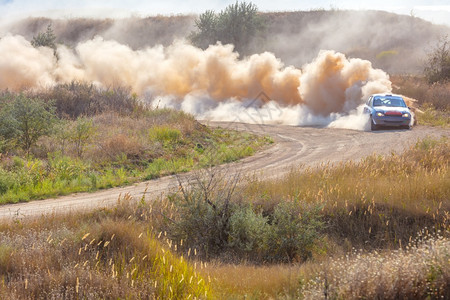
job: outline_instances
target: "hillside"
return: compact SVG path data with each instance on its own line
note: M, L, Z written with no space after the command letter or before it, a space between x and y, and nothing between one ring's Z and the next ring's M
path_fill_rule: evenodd
M450 28L442 25L435 25L420 18L379 11L344 11L336 10L330 11L320 10L318 11L308 11L263 13L266 19L266 32L264 41L249 41L251 53L272 52L286 64L300 67L315 57L320 50L329 49L342 52L351 57L356 57L370 60L376 67L381 68L392 74L407 73L421 73L427 50L442 36L450 33ZM0 29L0 36L9 33L22 35L29 39L46 29L47 25L51 22L59 42L71 46L99 35L107 39L111 39L138 49L160 44L169 46L174 40L186 38L194 28L196 15L178 15L176 16L158 16L143 18L133 17L126 19L60 19L32 18L16 21Z
M310 11L312 12L275 13L267 15L269 21L268 34L271 38L267 41L266 50L275 52L285 63L297 65L305 63L315 57L317 52L322 49L330 49L344 53L348 56L371 60L375 67L381 68L390 73L412 73L421 72L423 68L423 62L428 48L433 45L440 36L450 33L450 28L445 26L438 26L419 18L401 15L380 11Z

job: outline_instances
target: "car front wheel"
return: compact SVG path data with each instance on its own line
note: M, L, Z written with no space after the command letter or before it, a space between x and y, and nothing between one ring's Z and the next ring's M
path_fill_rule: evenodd
M378 127L374 122L371 116L370 120L371 130L373 131L378 129Z

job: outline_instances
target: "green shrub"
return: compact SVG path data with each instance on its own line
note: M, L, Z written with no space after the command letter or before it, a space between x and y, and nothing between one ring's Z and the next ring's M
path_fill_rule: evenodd
M8 149L13 148L13 146L8 143L8 140L7 140L3 137L0 134L0 157L2 153L6 153Z
M266 249L268 232L269 232L268 218L263 216L261 212L257 213L251 206L245 206L241 205L237 206L230 218L229 246L238 252L252 255L256 255L259 259Z
M74 143L76 151L78 157L82 157L85 148L90 141L93 137L97 129L93 124L92 119L83 117L78 117L72 129L70 136L70 140Z
M50 23L47 27L47 28L46 32L42 32L40 33L36 36L34 36L32 41L31 42L32 46L36 47L48 47L54 49L56 52L56 37L53 31L52 26Z
M80 177L89 169L89 166L84 163L83 161L64 156L55 155L55 156L49 158L49 167L51 175L56 179L63 180L69 180Z
M182 137L181 131L175 128L173 128L169 126L155 126L150 129L149 130L149 137L151 141L159 142L163 145L166 145L176 143L180 141Z
M229 220L231 209L229 204L219 199L209 198L210 195L206 195L201 189L187 192L181 197L176 197L175 202L178 208L176 221L170 225L170 230L173 240L185 240L185 247L200 249L206 257L215 256L224 250L228 245Z
M0 169L0 195L6 193L14 184L14 179L9 172L6 171L1 168Z
M204 178L198 177L194 181L190 180L188 186L180 185L180 192L169 197L174 204L175 213L171 212L168 225L168 231L173 240L184 240L186 249L197 248L207 259L219 256L225 259L239 260L244 257L250 261L263 262L267 260L276 262L289 261L303 261L311 257L321 236L321 232L323 225L319 212L319 207L306 204L300 201L283 201L276 205L272 211L263 211L243 202L233 201L234 193L236 189L236 181L223 178L216 174L209 174L210 177Z
M7 175L13 183L10 187L10 189L13 188L17 189L21 186L32 185L39 181L41 176L44 171L44 167L42 163L38 160L30 159L23 159L15 155L12 159L12 163L11 167L7 170Z
M20 169L22 169L23 168L25 164L24 165L24 160L21 158L17 156L14 156L12 159L12 166L15 170Z
M280 202L275 208L273 213L271 226L268 240L269 252L268 250L269 259L276 261L287 261L291 262L297 260L303 261L310 257L313 253L314 246L321 235L320 234L323 224L320 219L320 210L318 206L311 206L299 201L288 200Z
M156 159L148 165L144 173L145 173L144 180L149 180L157 178L161 176L162 169L163 170L164 170L166 162L164 159L160 158L159 158L157 159Z
M22 94L20 94L15 97L13 101L3 106L0 112L0 135L4 139L18 145L29 154L30 149L37 141L41 136L48 135L51 131L52 126L55 120L54 107L51 102L44 102L43 100L30 98Z
M42 161L38 159L28 159L26 162L25 168L24 172L26 172L32 183L34 185L38 184L45 176L46 174L46 169L44 165L43 161Z
M442 82L446 81L450 79L450 41L448 35L439 40L433 50L428 54L428 58L425 67L424 72L427 79L429 83Z
M56 122L53 128L52 133L52 137L55 141L58 146L59 146L59 150L63 156L64 156L68 147L70 142L73 135L73 130L71 126L73 124L68 121L69 120L62 119L57 122Z

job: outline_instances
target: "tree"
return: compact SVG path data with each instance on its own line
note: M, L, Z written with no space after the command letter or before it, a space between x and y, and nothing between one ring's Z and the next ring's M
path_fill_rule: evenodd
M55 123L53 127L53 131L52 135L57 143L59 144L61 151L62 156L64 156L65 155L66 147L68 143L71 139L73 134L69 122L66 120L62 119Z
M45 102L42 100L29 98L22 94L20 94L11 102L6 104L2 109L0 113L0 134L4 139L17 145L26 151L28 156L30 149L37 141L41 136L49 134L55 119L55 109L53 105Z
M434 49L428 54L428 59L424 71L425 71L425 75L429 83L433 83L443 81L450 80L450 41L447 35L439 40Z
M207 48L209 45L214 44L219 41L225 44L233 44L239 53L246 53L251 42L260 35L264 30L264 23L262 17L259 15L257 6L253 3L237 2L235 4L231 4L219 13L215 13L209 10L199 16L195 23L198 30L196 32L192 32L190 38L193 44L203 49Z
M79 117L76 121L72 130L70 138L73 143L74 143L78 158L82 156L87 143L92 139L95 133L96 128L93 124L92 120L84 117Z
M54 49L55 52L56 48L56 37L53 31L52 26L50 23L47 27L47 28L46 32L42 32L35 36L31 42L32 45L37 48L38 47L48 47Z
M193 44L205 50L210 44L214 44L217 40L217 24L218 18L215 13L215 12L211 10L207 10L206 12L200 15L198 19L195 20L195 25L198 29L198 32L191 33L191 40Z

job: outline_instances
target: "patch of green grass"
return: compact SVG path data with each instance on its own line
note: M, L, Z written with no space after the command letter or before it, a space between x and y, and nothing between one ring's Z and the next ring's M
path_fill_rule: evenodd
M151 141L159 142L163 144L174 143L178 143L182 136L181 131L175 128L166 125L164 126L155 126L149 129L149 137Z
M145 176L144 179L147 180L158 178L162 176L168 175L172 175L178 173L186 172L190 170L195 166L195 161L194 163L193 157L179 157L174 159L168 160L161 158L155 160L149 164L144 172Z

